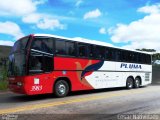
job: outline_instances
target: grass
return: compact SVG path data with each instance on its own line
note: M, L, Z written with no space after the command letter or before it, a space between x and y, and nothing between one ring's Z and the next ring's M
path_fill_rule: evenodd
M8 82L6 81L0 81L0 90L7 90L8 84Z

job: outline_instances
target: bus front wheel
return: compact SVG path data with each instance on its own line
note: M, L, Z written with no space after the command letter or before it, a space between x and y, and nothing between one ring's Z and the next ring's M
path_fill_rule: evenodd
M133 81L133 79L129 77L128 79L127 77L126 88L128 89L132 89L134 84Z
M68 94L69 90L69 86L67 82L64 80L60 80L56 82L54 88L54 92L57 97L64 97Z

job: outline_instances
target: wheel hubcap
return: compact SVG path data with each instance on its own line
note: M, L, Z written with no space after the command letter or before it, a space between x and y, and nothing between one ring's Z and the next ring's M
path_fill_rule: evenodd
M132 82L130 82L132 81L128 82L128 87L131 88L132 88Z
M138 88L139 84L139 80L136 80L136 85Z
M64 94L65 94L66 90L66 88L64 84L60 84L58 87L58 91L61 95Z

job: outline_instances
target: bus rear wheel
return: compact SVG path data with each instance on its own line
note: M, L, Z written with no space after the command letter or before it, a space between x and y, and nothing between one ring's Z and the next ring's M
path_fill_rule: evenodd
M133 79L131 78L127 78L126 87L128 89L132 89L134 84L133 81Z
M69 87L68 83L64 80L60 80L56 82L54 88L54 92L57 97L65 97L69 92Z
M134 88L139 88L140 86L140 79L138 78L136 78L134 82Z

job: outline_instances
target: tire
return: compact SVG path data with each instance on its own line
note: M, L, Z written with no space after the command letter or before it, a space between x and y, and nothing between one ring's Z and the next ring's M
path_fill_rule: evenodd
M141 79L137 78L134 80L134 88L139 88L140 86L140 80Z
M60 80L56 82L54 88L54 92L57 97L65 97L69 92L69 87L68 83L64 80Z
M128 89L132 89L134 85L133 79L131 78L127 78L126 87Z

